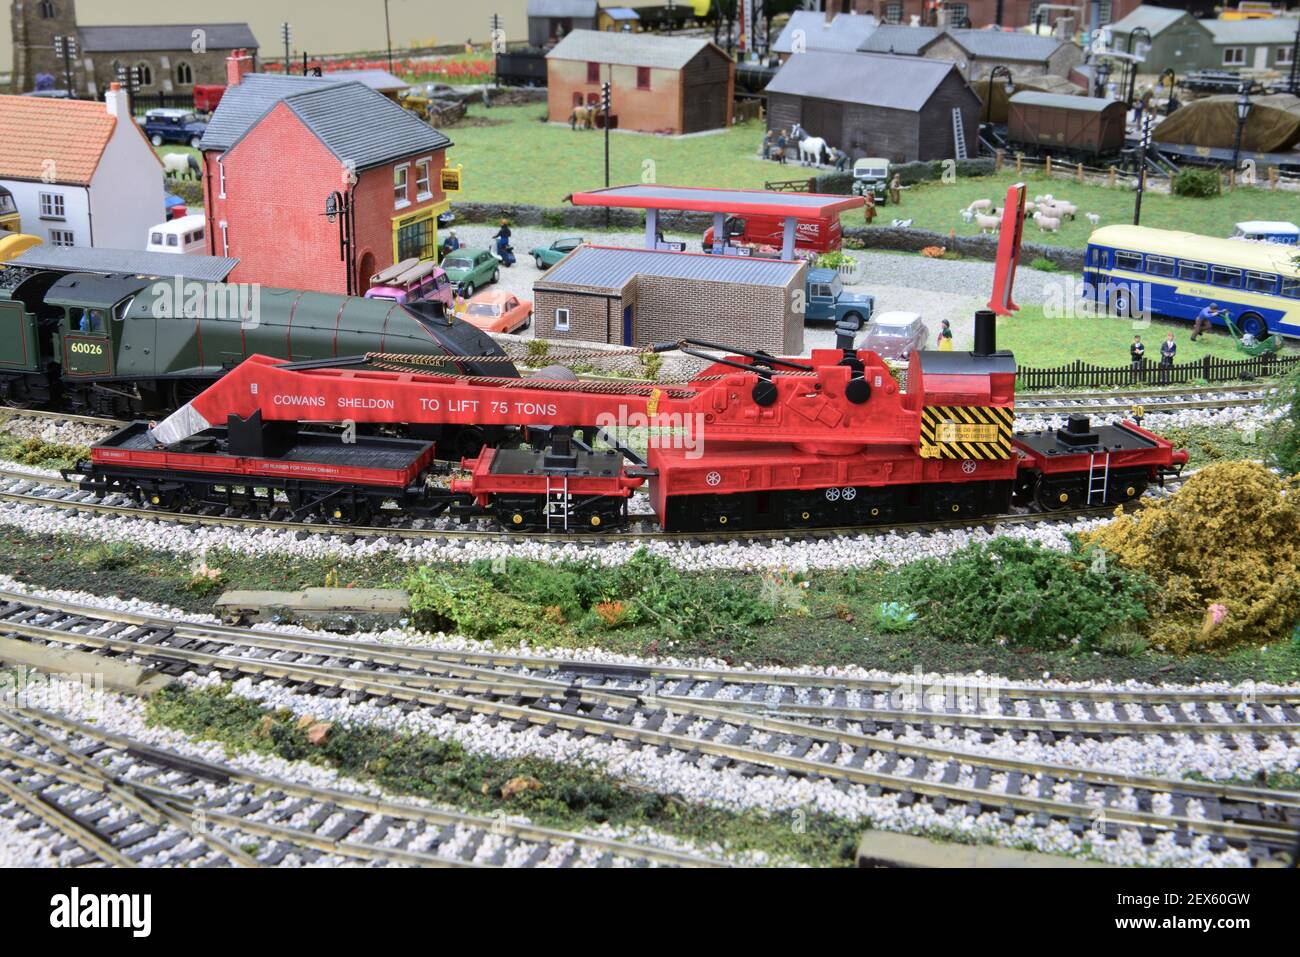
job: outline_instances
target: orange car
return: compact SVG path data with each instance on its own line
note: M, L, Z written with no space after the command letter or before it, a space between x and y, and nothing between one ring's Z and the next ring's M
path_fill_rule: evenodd
M520 299L512 293L494 290L479 292L466 302L457 303L455 314L485 332L496 333L515 333L528 328L532 320L532 302Z

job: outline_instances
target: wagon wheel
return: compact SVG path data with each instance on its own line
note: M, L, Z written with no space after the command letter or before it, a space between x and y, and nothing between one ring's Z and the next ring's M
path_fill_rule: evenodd
M1046 483L1040 479L1035 491L1035 501L1038 506L1045 511L1051 511L1060 510L1077 504L1082 496L1081 491L1076 485Z

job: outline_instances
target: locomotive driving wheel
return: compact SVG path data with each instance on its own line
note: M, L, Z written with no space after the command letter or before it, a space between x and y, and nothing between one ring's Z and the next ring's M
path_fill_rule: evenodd
M1046 511L1055 511L1079 505L1086 497L1080 484L1076 482L1049 482L1040 478L1035 490L1035 503L1042 509Z

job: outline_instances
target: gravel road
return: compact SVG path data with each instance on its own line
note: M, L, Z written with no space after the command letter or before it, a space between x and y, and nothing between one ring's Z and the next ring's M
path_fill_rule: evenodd
M985 306L991 293L994 268L992 263L980 261L934 260L917 255L863 251L847 251L862 264L862 280L850 289L875 295L877 312L900 310L919 312L934 336L943 318L952 322L955 349L969 349L973 343L973 311ZM645 241L642 232L583 233L579 231L521 227L513 229L512 243L519 261L513 267L501 269L499 288L531 300L533 283L542 275L527 252L534 247L548 245L562 236L582 235L593 243L638 247ZM1022 267L1016 276L1016 300L1022 304L1043 303L1049 287L1062 283L1063 276ZM465 224L455 228L462 244L476 248L491 248L496 225ZM834 329L818 325L805 329L805 352L834 345ZM698 249L699 237L672 234L668 239L685 239L690 249ZM532 328L523 335L532 337Z

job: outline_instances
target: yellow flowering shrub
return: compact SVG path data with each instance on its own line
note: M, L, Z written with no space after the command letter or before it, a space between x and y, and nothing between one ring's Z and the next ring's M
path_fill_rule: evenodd
M1203 468L1167 499L1146 505L1080 537L1085 548L1100 548L1107 559L1149 575L1160 588L1153 602L1152 640L1176 652L1225 650L1241 645L1260 645L1288 636L1300 617L1300 477L1284 480L1261 464L1242 461L1218 463Z

